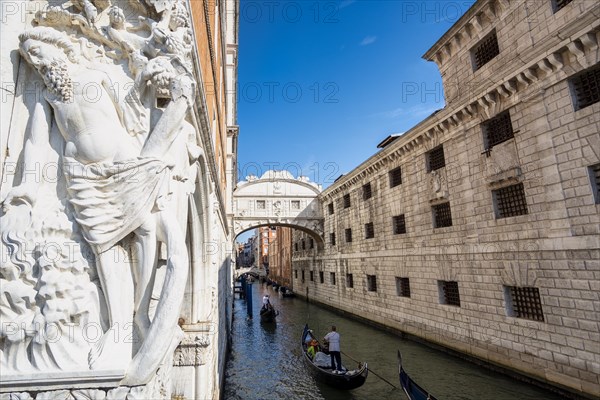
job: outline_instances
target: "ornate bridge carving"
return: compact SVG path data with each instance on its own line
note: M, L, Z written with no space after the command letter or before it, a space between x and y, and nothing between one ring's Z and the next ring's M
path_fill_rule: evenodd
M271 170L266 172L259 178L255 176L248 176L245 181L239 183L233 194L234 204L233 230L235 236L247 230L262 226L287 226L305 231L313 236L321 242L323 241L323 222L322 209L317 198L321 191L321 186L311 182L305 177L294 178L288 171L275 171Z

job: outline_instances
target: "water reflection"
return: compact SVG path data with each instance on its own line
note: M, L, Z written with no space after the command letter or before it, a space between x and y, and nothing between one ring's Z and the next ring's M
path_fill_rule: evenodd
M341 351L355 359L367 361L371 370L398 387L396 350L400 350L403 354L405 368L412 378L441 400L557 400L561 397L535 387L487 370L428 347L341 316L299 299L280 298L271 288L255 283L253 289L254 319L248 320L246 316L246 306L244 300L235 300L232 346L226 369L224 398L228 400L275 399L325 399L329 400L356 399L406 399L402 391L391 386L371 373L363 387L350 391L341 391L316 382L304 365L300 351L300 336L306 322L321 339L333 323L341 336ZM261 323L259 316L260 300L265 293L269 293L273 304L280 312L276 324ZM342 363L353 367L355 362L342 353Z

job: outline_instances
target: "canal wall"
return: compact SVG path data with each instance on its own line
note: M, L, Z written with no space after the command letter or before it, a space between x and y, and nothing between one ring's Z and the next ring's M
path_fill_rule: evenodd
M443 78L446 106L401 136L391 136L379 144L381 150L321 193L325 246L310 249L294 245L309 240L306 234L296 231L293 238L293 290L315 301L397 331L568 390L577 395L591 397L600 393L600 331L599 326L600 226L600 105L597 92L585 84L599 75L600 5L594 1L574 1L565 5L550 1L478 1L423 57L437 63Z

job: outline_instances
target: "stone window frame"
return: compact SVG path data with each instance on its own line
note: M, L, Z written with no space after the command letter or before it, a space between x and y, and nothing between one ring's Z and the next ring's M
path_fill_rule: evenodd
M365 184L362 187L363 200L365 201L371 198L372 198L372 187L370 182Z
M440 144L427 152L426 154L427 166L427 172L429 173L439 169L444 168L446 164L445 161L444 145Z
M346 243L351 243L353 241L352 234L352 228L346 228L345 231L345 239Z
M346 287L349 288L354 288L353 275L352 273L347 273L346 276Z
M299 246L297 242L295 242L294 245L294 251L297 252L299 251Z
M301 246L302 250L306 250L306 242L304 238L302 238L301 242Z
M544 314L539 289L538 287L525 286L521 287L517 286L510 286L504 285L503 289L506 307L507 316L535 321L544 322Z
M305 282L305 271L303 268L301 271L301 282Z
M367 285L366 285L368 293L369 292L377 292L377 279L376 275L374 275L366 274Z
M311 237L309 237L309 249L314 249L314 239Z
M256 200L256 209L259 210L266 210L266 200Z
M394 168L388 172L389 185L390 189L401 185L402 183L402 170L401 166L397 166L399 167Z
M375 237L375 233L374 224L373 222L369 222L364 225L365 233L365 239L371 239Z
M334 206L333 202L330 202L328 205L328 211L329 215L333 215L334 213Z
M453 226L452 216L450 203L449 201L443 203L432 205L431 210L432 208L432 212L433 228L435 229L440 228L449 227ZM446 213L449 214L446 219ZM444 208L447 207L447 210Z
M348 193L349 194L345 194L342 199L343 204L343 208L346 209L351 207L351 203L350 194Z
M461 307L460 296L460 292L459 288L458 281L450 281L438 280L439 303L441 304L459 307Z
M514 139L515 130L514 129L509 109L499 113L493 117L481 123L481 127L483 138L484 150L489 156L489 153L493 147L509 140Z
M600 62L598 64L579 72L568 78L569 86L573 103L573 107L575 112L582 110L596 103L600 102ZM596 90L586 91L586 96L591 96L591 99L583 99L582 88L578 85L581 85L583 79L587 79Z
M301 204L300 200L291 200L291 209L296 210L300 210Z
M319 271L319 281L322 285L324 282L324 273L323 271Z
M406 234L407 233L406 229L406 225L405 214L398 214L400 215L393 216L392 219L393 234L396 235L402 234Z
M600 163L588 166L588 174L590 179L590 183L595 204L600 204Z
M498 56L501 52L497 35L496 30L494 28L472 47L470 51L473 72L476 72ZM483 59L480 59L480 55L482 55ZM491 57L490 54L494 54Z
M332 285L336 285L336 276L335 272L330 272L330 284Z
M329 236L330 240L330 244L331 246L335 246L336 244L336 239L335 232L331 232Z
M297 279L298 279L298 270L296 269L294 269L294 278Z
M492 190L493 206L496 219L502 219L517 216L529 214L527 203L526 195L523 183L519 182Z
M396 276L395 278L396 288L396 292L397 296L402 297L406 297L410 298L411 297L410 288L410 282L409 278L405 277L400 277Z

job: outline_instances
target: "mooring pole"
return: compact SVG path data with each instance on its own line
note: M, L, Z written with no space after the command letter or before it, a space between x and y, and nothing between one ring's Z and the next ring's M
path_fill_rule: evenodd
M253 314L252 313L252 284L247 282L245 283L246 289L246 298L247 308L248 318L252 318Z

